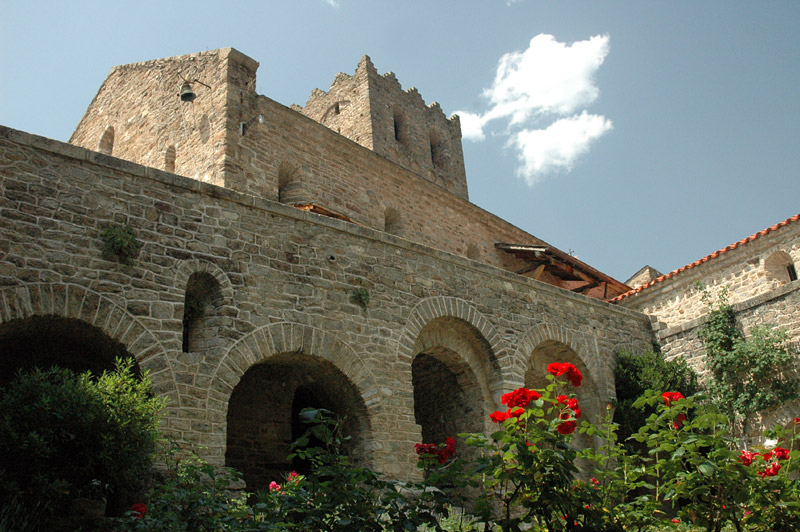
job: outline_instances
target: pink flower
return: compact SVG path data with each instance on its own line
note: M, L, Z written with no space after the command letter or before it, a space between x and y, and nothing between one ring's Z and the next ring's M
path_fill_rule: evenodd
M277 492L281 490L281 486L276 482L272 480L268 486L269 491L273 491Z

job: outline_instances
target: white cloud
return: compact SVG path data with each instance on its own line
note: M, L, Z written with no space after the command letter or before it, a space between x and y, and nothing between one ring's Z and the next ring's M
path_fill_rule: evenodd
M588 150L592 142L613 128L612 122L603 116L589 114L584 110L580 115L559 119L545 129L525 129L511 135L506 145L516 149L521 165L516 172L531 186L544 175L562 171L571 171L576 159Z
M504 54L499 60L494 81L482 94L490 104L484 113L456 112L461 117L463 138L479 142L485 139L485 130L499 123L504 124L501 134L509 136L508 145L518 150L518 158L524 163L518 172L530 183L536 182L538 176L559 169L571 169L576 157L588 150L589 143L610 129L612 123L603 117L586 114L585 108L595 102L600 92L595 81L597 71L609 52L609 35L599 35L573 43L560 43L552 35L540 34L531 39L527 50ZM569 117L555 122L550 127L540 128L546 121ZM530 146L533 139L541 146L548 148L534 149ZM570 116L581 110L585 110L580 116ZM543 134L559 136L551 139ZM563 149L556 145L556 141L563 144ZM603 123L608 127L597 127Z
M340 5L338 0L323 0L323 2L331 6L331 7L338 8L339 6Z
M469 140L477 141L481 141L485 139L485 135L483 131L483 127L486 121L481 115L476 114L464 111L458 111L457 113L459 116L461 125L462 137Z

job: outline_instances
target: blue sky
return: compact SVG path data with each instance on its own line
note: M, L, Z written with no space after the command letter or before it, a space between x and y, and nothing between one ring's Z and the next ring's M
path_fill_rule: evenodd
M213 2L142 1L132 2L0 0L0 124L66 141L106 75L114 65L232 46L259 61L257 91L283 104L304 104L313 88L327 89L337 72L353 73L361 55L368 54L380 72L394 71L404 88L416 86L427 103L438 101L447 115L459 111L465 118L464 154L472 202L623 281L647 263L665 273L800 212L800 40L800 1L708 1L700 2L465 0L459 2L355 0L281 0Z

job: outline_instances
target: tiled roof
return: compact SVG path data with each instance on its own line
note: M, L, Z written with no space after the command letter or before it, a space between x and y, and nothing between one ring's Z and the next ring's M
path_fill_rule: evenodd
M675 276L685 271L700 265L718 257L741 246L766 235L790 223L800 221L800 213L756 233L739 241L735 242L700 259L666 274L656 278L645 284L608 300L610 302L614 303L640 292L650 287Z

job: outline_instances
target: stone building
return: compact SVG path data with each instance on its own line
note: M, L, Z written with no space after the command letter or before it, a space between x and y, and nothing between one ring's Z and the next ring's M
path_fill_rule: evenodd
M796 269L800 263L800 213L743 239L665 275L661 275L650 267L642 268L628 284L639 284L635 279L642 278L642 284L625 293L615 297L610 301L651 315L655 337L667 358L684 356L700 371L704 371L703 348L697 333L708 307L697 284L702 283L714 300L725 288L744 334L754 325L782 326L788 333L792 342L800 346L800 286Z
M305 406L324 406L346 416L356 459L400 479L415 475L413 443L441 441L450 434L487 429L488 414L499 406L500 395L522 385L537 386L549 361L573 362L586 376L579 393L586 417L597 417L614 394L612 363L616 350L648 350L655 339L648 308L634 305L646 296L469 202L458 117L446 118L437 104L426 105L415 89L403 90L392 73L380 75L365 55L353 75L338 74L329 91L314 90L306 106L287 107L255 93L257 62L231 48L113 67L67 144L0 126L0 374L6 380L16 367L54 362L78 369L107 369L116 355L133 357L140 368L149 370L156 391L170 399L163 428L173 440L197 449L209 462L239 467L251 488L262 486L294 465L286 460L288 444L299 431L294 414ZM130 263L102 254L104 230L130 226L143 248ZM796 294L796 281L774 289ZM655 328L663 343L666 319ZM785 251L798 261L796 244Z

